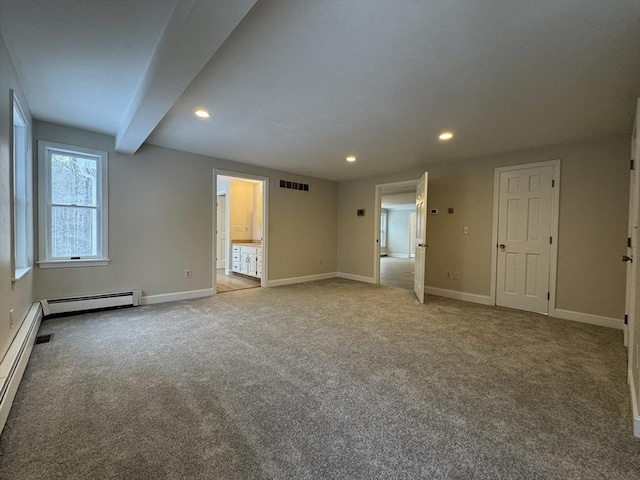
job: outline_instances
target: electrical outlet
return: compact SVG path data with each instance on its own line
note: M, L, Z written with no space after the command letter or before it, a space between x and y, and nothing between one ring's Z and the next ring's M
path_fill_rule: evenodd
M445 274L447 279L452 279L452 272L448 271Z
M464 228L463 226L463 233L464 235L468 235L469 233L469 227L465 226Z
M11 328L13 328L14 324L14 319L13 315L14 311L12 308L9 313L10 327Z
M185 278L191 278L192 274L190 269L185 269L184 274Z

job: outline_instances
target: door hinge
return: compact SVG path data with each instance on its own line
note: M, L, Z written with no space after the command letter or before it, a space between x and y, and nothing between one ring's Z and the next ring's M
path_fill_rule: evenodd
M624 317L624 324L627 325L628 323L628 314L625 314Z
M556 180L552 179L552 188L555 187L555 181Z
M551 236L550 238L550 244L554 243L553 242L553 238Z
M548 292L547 296L547 300L550 300L550 292Z
M631 237L628 237L627 240L627 246L628 248L632 248L632 241Z

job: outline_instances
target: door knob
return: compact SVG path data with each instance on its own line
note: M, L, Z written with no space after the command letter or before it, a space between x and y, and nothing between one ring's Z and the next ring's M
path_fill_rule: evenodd
M502 251L503 250L506 248L506 245L504 244L500 244L499 247Z
M622 262L633 262L633 258L631 256L623 255L622 256Z
M418 247L425 247L428 245L424 243L420 243L419 242Z

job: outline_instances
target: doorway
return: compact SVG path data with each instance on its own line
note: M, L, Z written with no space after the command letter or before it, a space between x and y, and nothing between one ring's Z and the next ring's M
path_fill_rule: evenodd
M416 200L416 187L418 180L407 181L376 185L376 226L377 238L374 265L374 271L375 282L382 285L409 290L413 290L414 286L415 262L415 222Z
M553 314L555 307L555 293L557 246L560 160L498 168L495 170L494 193L494 203L492 271L492 300L496 305L544 314Z
M264 177L226 171L214 170L214 194L215 202L213 228L213 276L214 294L265 286L267 281L268 179Z

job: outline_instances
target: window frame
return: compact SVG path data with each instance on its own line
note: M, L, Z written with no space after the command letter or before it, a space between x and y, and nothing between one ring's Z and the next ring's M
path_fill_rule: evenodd
M77 267L104 266L109 265L108 248L108 152L99 150L47 141L40 139L38 143L39 149L38 189L39 195L38 201L39 211L39 259L38 264L40 268ZM60 153L73 156L94 157L98 162L97 193L97 238L98 242L97 255L74 258L51 257L51 211L52 207L51 194L51 156L56 153Z
M12 285L14 285L30 271L33 265L33 213L32 158L29 147L30 131L30 126L26 116L14 91L11 89L11 116L10 149L11 158L10 167L10 173L11 257ZM18 129L22 130L19 134Z

